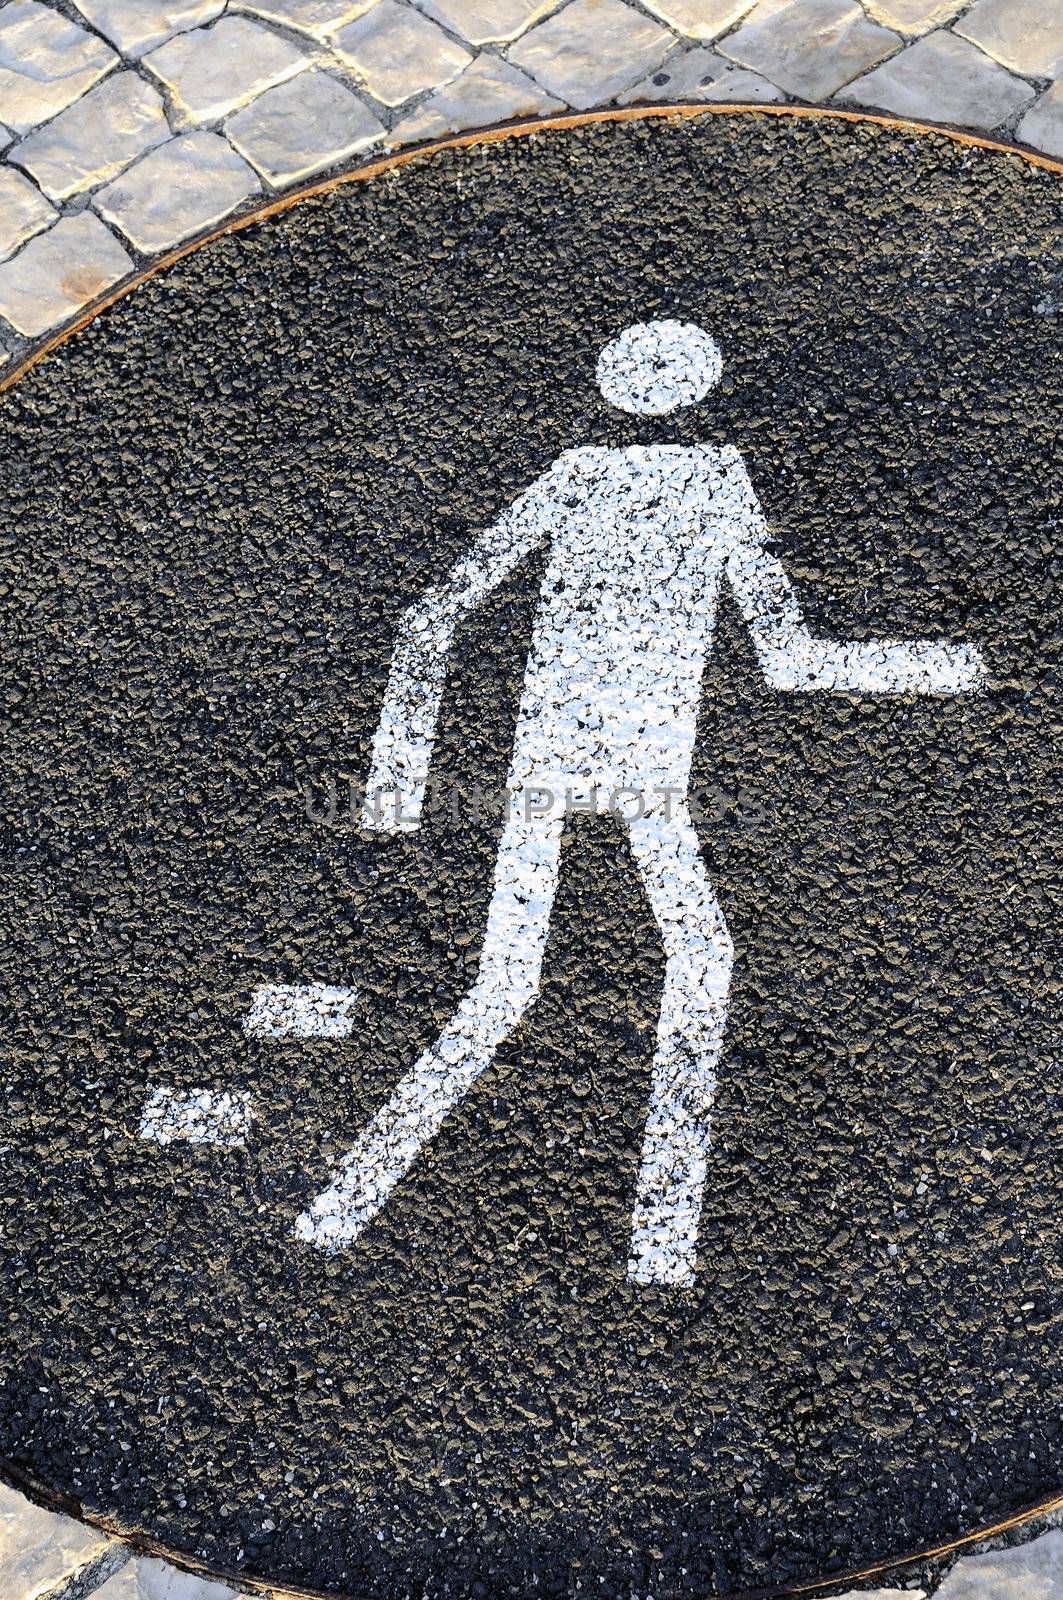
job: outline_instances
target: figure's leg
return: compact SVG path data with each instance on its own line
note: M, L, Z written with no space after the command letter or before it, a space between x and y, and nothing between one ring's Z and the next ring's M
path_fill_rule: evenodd
M548 925L557 886L564 816L560 814L529 819L515 814L509 819L500 846L483 948L475 982L436 1043L424 1053L369 1124L343 1162L332 1184L317 1196L296 1223L296 1234L309 1242L329 1249L351 1243L384 1205L390 1193L445 1119L491 1062L498 1046L517 1024L537 992Z
M697 1238L710 1140L710 1121L716 1070L726 1026L733 946L706 872L694 828L685 807L668 817L653 813L630 823L631 844L665 945L666 969L653 1070L651 1094L635 1200L628 1277L636 1282L686 1286L694 1282Z

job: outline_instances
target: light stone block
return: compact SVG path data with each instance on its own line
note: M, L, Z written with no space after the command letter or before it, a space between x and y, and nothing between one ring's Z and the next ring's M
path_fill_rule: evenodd
M844 89L841 98L917 120L968 126L988 131L1000 126L1031 103L1036 93L1031 86L1004 70L970 44L944 29L918 40L912 47Z
M989 1553L964 1556L949 1572L936 1592L935 1600L1059 1600L1063 1592L1063 1531L1055 1530L1022 1545Z
M146 156L95 195L92 203L104 218L120 230L139 251L150 254L166 250L226 219L240 204L261 189L255 173L221 136L203 130L177 137Z
M133 1557L125 1567L96 1590L92 1600L242 1600L229 1586L177 1569L161 1561L143 1557Z
M227 122L224 129L232 144L275 188L291 183L342 161L380 139L385 131L382 123L350 89L325 74L313 69L265 93Z
M30 172L47 195L54 200L64 200L84 189L114 177L139 156L171 136L160 94L134 72L125 71L112 75L46 125L30 135L8 156Z
M1019 124L1016 131L1018 138L1034 148L1055 158L1063 159L1063 77L1054 83L1036 102Z
M399 105L419 92L435 88L455 77L471 60L471 54L449 37L438 25L412 7L395 0L379 0L372 9L335 35L334 47L374 97L389 106Z
M81 13L127 57L136 59L178 33L206 24L221 14L225 7L225 0L73 0Z
M550 114L565 107L511 64L489 54L476 59L458 78L436 91L393 129L388 137L389 145L402 145L440 137L450 132L518 119Z
M910 36L919 35L946 24L962 10L966 0L864 0L865 8L873 20Z
M37 0L13 0L0 7L0 120L16 133L25 133L67 107L100 80L119 60L115 53L100 39Z
M558 6L561 0L421 0L421 9L474 45L507 42L517 37Z
M67 1517L41 1509L16 1491L0 1483L0 1594L7 1600L20 1600L55 1588L66 1576L90 1565L112 1545L104 1535Z
M1063 4L1058 0L975 0L975 5L955 24L955 31L1016 73L1038 78L1055 78L1063 69Z
M307 56L298 48L266 27L244 17L229 14L212 26L181 35L144 57L144 65L169 88L180 110L194 123L212 122L222 118L257 95L304 70L310 64Z
M239 0L239 8L271 21L285 25L320 39L329 33L342 27L368 10L375 0Z
M743 66L753 69L792 96L811 101L821 101L896 50L902 42L898 35L871 22L856 0L761 0L737 31L720 43L720 51Z
M778 102L782 97L781 92L758 74L736 66L708 47L698 46L667 58L657 70L618 97L620 104L666 102L717 102L722 100L755 103Z
M133 270L134 262L99 219L88 212L59 219L49 230L31 239L15 257L0 265L0 313L20 333L35 338L69 319Z
M674 45L674 38L666 29L619 0L572 0L571 4L544 21L509 48L508 57L556 97L581 110L609 100L654 69Z
M40 232L52 222L57 214L55 209L31 181L10 167L0 167L0 260L6 259L29 239Z
M679 32L699 40L712 40L731 27L752 9L755 0L646 0L646 7Z

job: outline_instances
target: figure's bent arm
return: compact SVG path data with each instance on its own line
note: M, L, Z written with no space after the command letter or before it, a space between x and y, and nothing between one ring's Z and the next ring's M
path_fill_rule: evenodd
M766 532L749 485L748 518L729 555L726 570L734 595L751 634L761 668L769 685L783 690L903 694L958 694L982 685L986 673L981 653L973 647L925 641L836 641L814 637L807 627L792 586L780 562L766 547Z
M553 468L514 503L494 525L480 533L468 551L455 563L444 582L434 587L401 615L379 723L373 740L366 792L360 819L363 828L392 832L414 830L419 823L453 635L462 617L477 606L531 550L544 541L551 530L552 497L547 486L555 483Z

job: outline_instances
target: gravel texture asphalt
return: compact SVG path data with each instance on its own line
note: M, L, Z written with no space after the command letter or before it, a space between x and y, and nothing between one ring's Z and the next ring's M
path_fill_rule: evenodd
M1063 1475L1060 1214L1060 841L1059 178L1014 158L907 131L750 116L605 125L434 155L210 244L149 283L35 368L2 402L5 1005L0 1453L105 1516L228 1566L362 1596L703 1595L835 1571L952 1536L1056 1489ZM738 444L813 629L829 637L917 636L978 645L989 667L986 692L944 699L795 696L768 689L727 598L705 683L694 782L706 795L698 836L737 951L694 1293L634 1285L622 1272L664 963L620 823L584 816L571 826L540 995L522 1025L358 1243L331 1256L295 1236L294 1221L467 987L478 958L501 822L498 803L433 812L417 834L364 835L345 812L346 787L364 776L399 616L564 448L637 443ZM504 784L543 560L533 555L460 630L444 702L436 775L460 794ZM654 317L690 319L719 340L724 377L700 406L658 419L610 411L593 381L598 350L625 325ZM359 989L350 1039L250 1039L241 1027L257 985L313 981ZM231 1148L138 1138L145 1097L159 1083L251 1095L247 1144Z

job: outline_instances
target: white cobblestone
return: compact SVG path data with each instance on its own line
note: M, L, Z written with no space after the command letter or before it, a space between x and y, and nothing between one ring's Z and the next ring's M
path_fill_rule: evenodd
M782 99L781 91L757 73L739 67L705 46L697 46L667 58L657 70L618 97L621 104L663 102L708 102L730 101L752 103L772 103Z
M0 313L20 333L34 338L63 322L101 295L132 270L133 261L99 219L87 212L58 220L48 231L31 239L14 258L0 265Z
M1016 131L1017 137L1035 148L1063 160L1063 77L1054 83L1037 101L1019 124Z
M335 36L335 49L377 99L392 107L427 89L433 89L455 77L472 59L471 54L447 35L442 28L414 8L394 0L377 0L375 7Z
M975 5L956 23L956 32L1015 72L1041 78L1055 77L1063 68L1063 7L1058 0L975 0Z
M0 261L6 259L26 241L49 225L57 214L55 209L30 180L12 168L0 167Z
M395 127L389 136L388 144L399 145L437 138L451 131L551 113L563 109L562 103L549 95L511 63L489 55L478 57L456 80L437 90Z
M420 8L471 43L475 44L508 42L520 35L560 4L560 0L420 0Z
M138 250L147 253L161 252L218 223L261 187L251 167L220 136L202 130L180 136L152 152L95 195L93 203L102 216L119 228Z
M96 1590L93 1600L240 1600L235 1591L226 1586L174 1568L160 1561L143 1557L135 1557L121 1570Z
M340 28L368 10L376 0L238 0L240 9L304 32L318 39Z
M225 132L236 149L276 188L294 182L341 161L376 142L385 133L383 124L350 89L323 73L313 69L263 94L226 123Z
M102 40L36 0L13 0L0 8L0 120L16 133L25 133L74 102L113 67L119 58Z
M579 109L606 102L652 70L673 46L674 38L667 30L619 0L574 0L565 8L536 26L508 50L508 58L527 72L550 93Z
M171 136L160 94L134 72L126 71L112 75L42 128L28 136L8 157L28 170L51 200L60 200L117 175L138 156Z
M180 32L205 24L220 15L225 7L225 0L73 0L81 13L127 57L135 59Z
M181 111L194 123L217 121L256 95L304 70L310 64L307 56L271 30L247 18L229 14L211 26L181 35L144 57L144 65L168 87Z
M13 136L11 132L0 123L0 152L12 142Z
M736 23L751 10L756 0L645 0L647 8L681 33L700 40L713 39Z
M947 23L963 9L966 0L864 0L865 9L872 18L883 25L909 35L918 35Z
M919 39L912 47L845 88L838 97L906 117L968 126L989 131L1006 122L1030 103L1036 92L1020 78L1015 77L964 40L944 30Z
M112 1542L99 1532L71 1519L39 1508L16 1491L0 1483L0 1593L4 1600L31 1600L56 1588L65 1577L91 1567L108 1549Z
M730 35L719 45L723 54L760 73L789 94L807 100L822 100L893 52L902 43L898 35L871 22L856 0L761 0L735 34Z
M947 1575L938 1589L935 1600L1059 1600L1063 1592L1063 1531L1049 1531L1026 1544L984 1554L974 1554L963 1557Z

